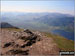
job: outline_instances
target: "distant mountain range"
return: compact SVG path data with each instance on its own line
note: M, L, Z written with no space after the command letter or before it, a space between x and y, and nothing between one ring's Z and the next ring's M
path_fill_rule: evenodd
M74 17L69 15L61 14L56 14L52 13L54 14L49 14L39 18L34 21L38 21L39 23L43 23L48 25L51 26L57 26L62 28L60 29L65 29L69 31L69 30L72 31L74 30Z
M38 30L44 31L48 31L47 32L51 30L59 29L67 31L69 31L73 32L74 28L74 16L66 14L56 13L46 13L48 12L44 13L15 13L17 12L13 13L9 12L10 13L2 13L1 16L2 19L0 20L3 22L7 22L15 26L22 28L26 28Z

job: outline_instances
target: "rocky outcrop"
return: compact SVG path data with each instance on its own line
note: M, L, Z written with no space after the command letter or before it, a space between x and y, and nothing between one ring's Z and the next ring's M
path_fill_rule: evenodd
M1 38L2 42L1 40L2 45L1 43L2 50L1 51L1 55L19 55L17 56L22 55L49 55L53 54L54 55L59 54L59 49L56 44L57 43L54 43L53 39L48 37L41 33L37 31L34 32L29 30L30 29L25 29L27 30L16 32L18 31L11 31L2 29L2 32L0 32L2 36Z

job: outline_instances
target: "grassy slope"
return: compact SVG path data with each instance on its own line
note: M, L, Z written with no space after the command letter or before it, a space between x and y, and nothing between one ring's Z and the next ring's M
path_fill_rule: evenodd
M61 36L51 34L47 33L45 33L47 36L53 38L55 42L56 42L58 46L61 50L62 51L74 51L74 41L70 40L67 39Z
M74 51L74 41L70 40L67 39L61 36L56 35L48 33L42 32L47 36L53 38L53 39L58 46L61 50L62 51ZM24 29L19 29L11 28L7 28L8 30L21 31Z

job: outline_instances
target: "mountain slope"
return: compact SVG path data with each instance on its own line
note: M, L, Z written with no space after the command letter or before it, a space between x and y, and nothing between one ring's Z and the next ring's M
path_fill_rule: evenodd
M0 25L1 25L0 28L18 28L14 26L13 26L10 24L6 22L1 22Z
M69 30L73 31L74 29L74 17L72 16L67 15L63 14L48 14L48 15L41 17L35 20L36 21L40 22L38 23L43 23L48 25L51 26L57 26L61 28L62 29L68 30L69 32Z
M55 56L55 55L59 54L59 51L74 51L74 41L66 39L66 38L56 35L50 34L50 33L35 31L31 31L27 29L26 30L22 29L18 29L12 28L10 30L8 29L1 28L3 29L0 31L0 35L2 35L1 39L2 41L1 42L1 46L2 50L1 51L1 55L18 55L16 56L21 55L51 55Z
M11 30L7 29L2 29L0 32L1 36L2 34L1 41L1 49L2 47L1 54L4 55L11 55L9 56L14 55L20 56L18 55L22 56L20 55L57 55L58 54L59 56L59 49L57 45L53 40L52 38L49 38L42 33L41 33L37 31L33 32L35 31L31 31L28 29L21 31L23 30L19 31L15 31L15 28L14 31L12 27ZM20 30L19 28L18 30Z

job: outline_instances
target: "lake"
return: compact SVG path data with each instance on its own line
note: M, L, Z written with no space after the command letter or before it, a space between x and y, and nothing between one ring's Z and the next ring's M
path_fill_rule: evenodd
M69 32L62 30L54 30L50 32L54 34L60 35L70 40L74 40L74 32Z

